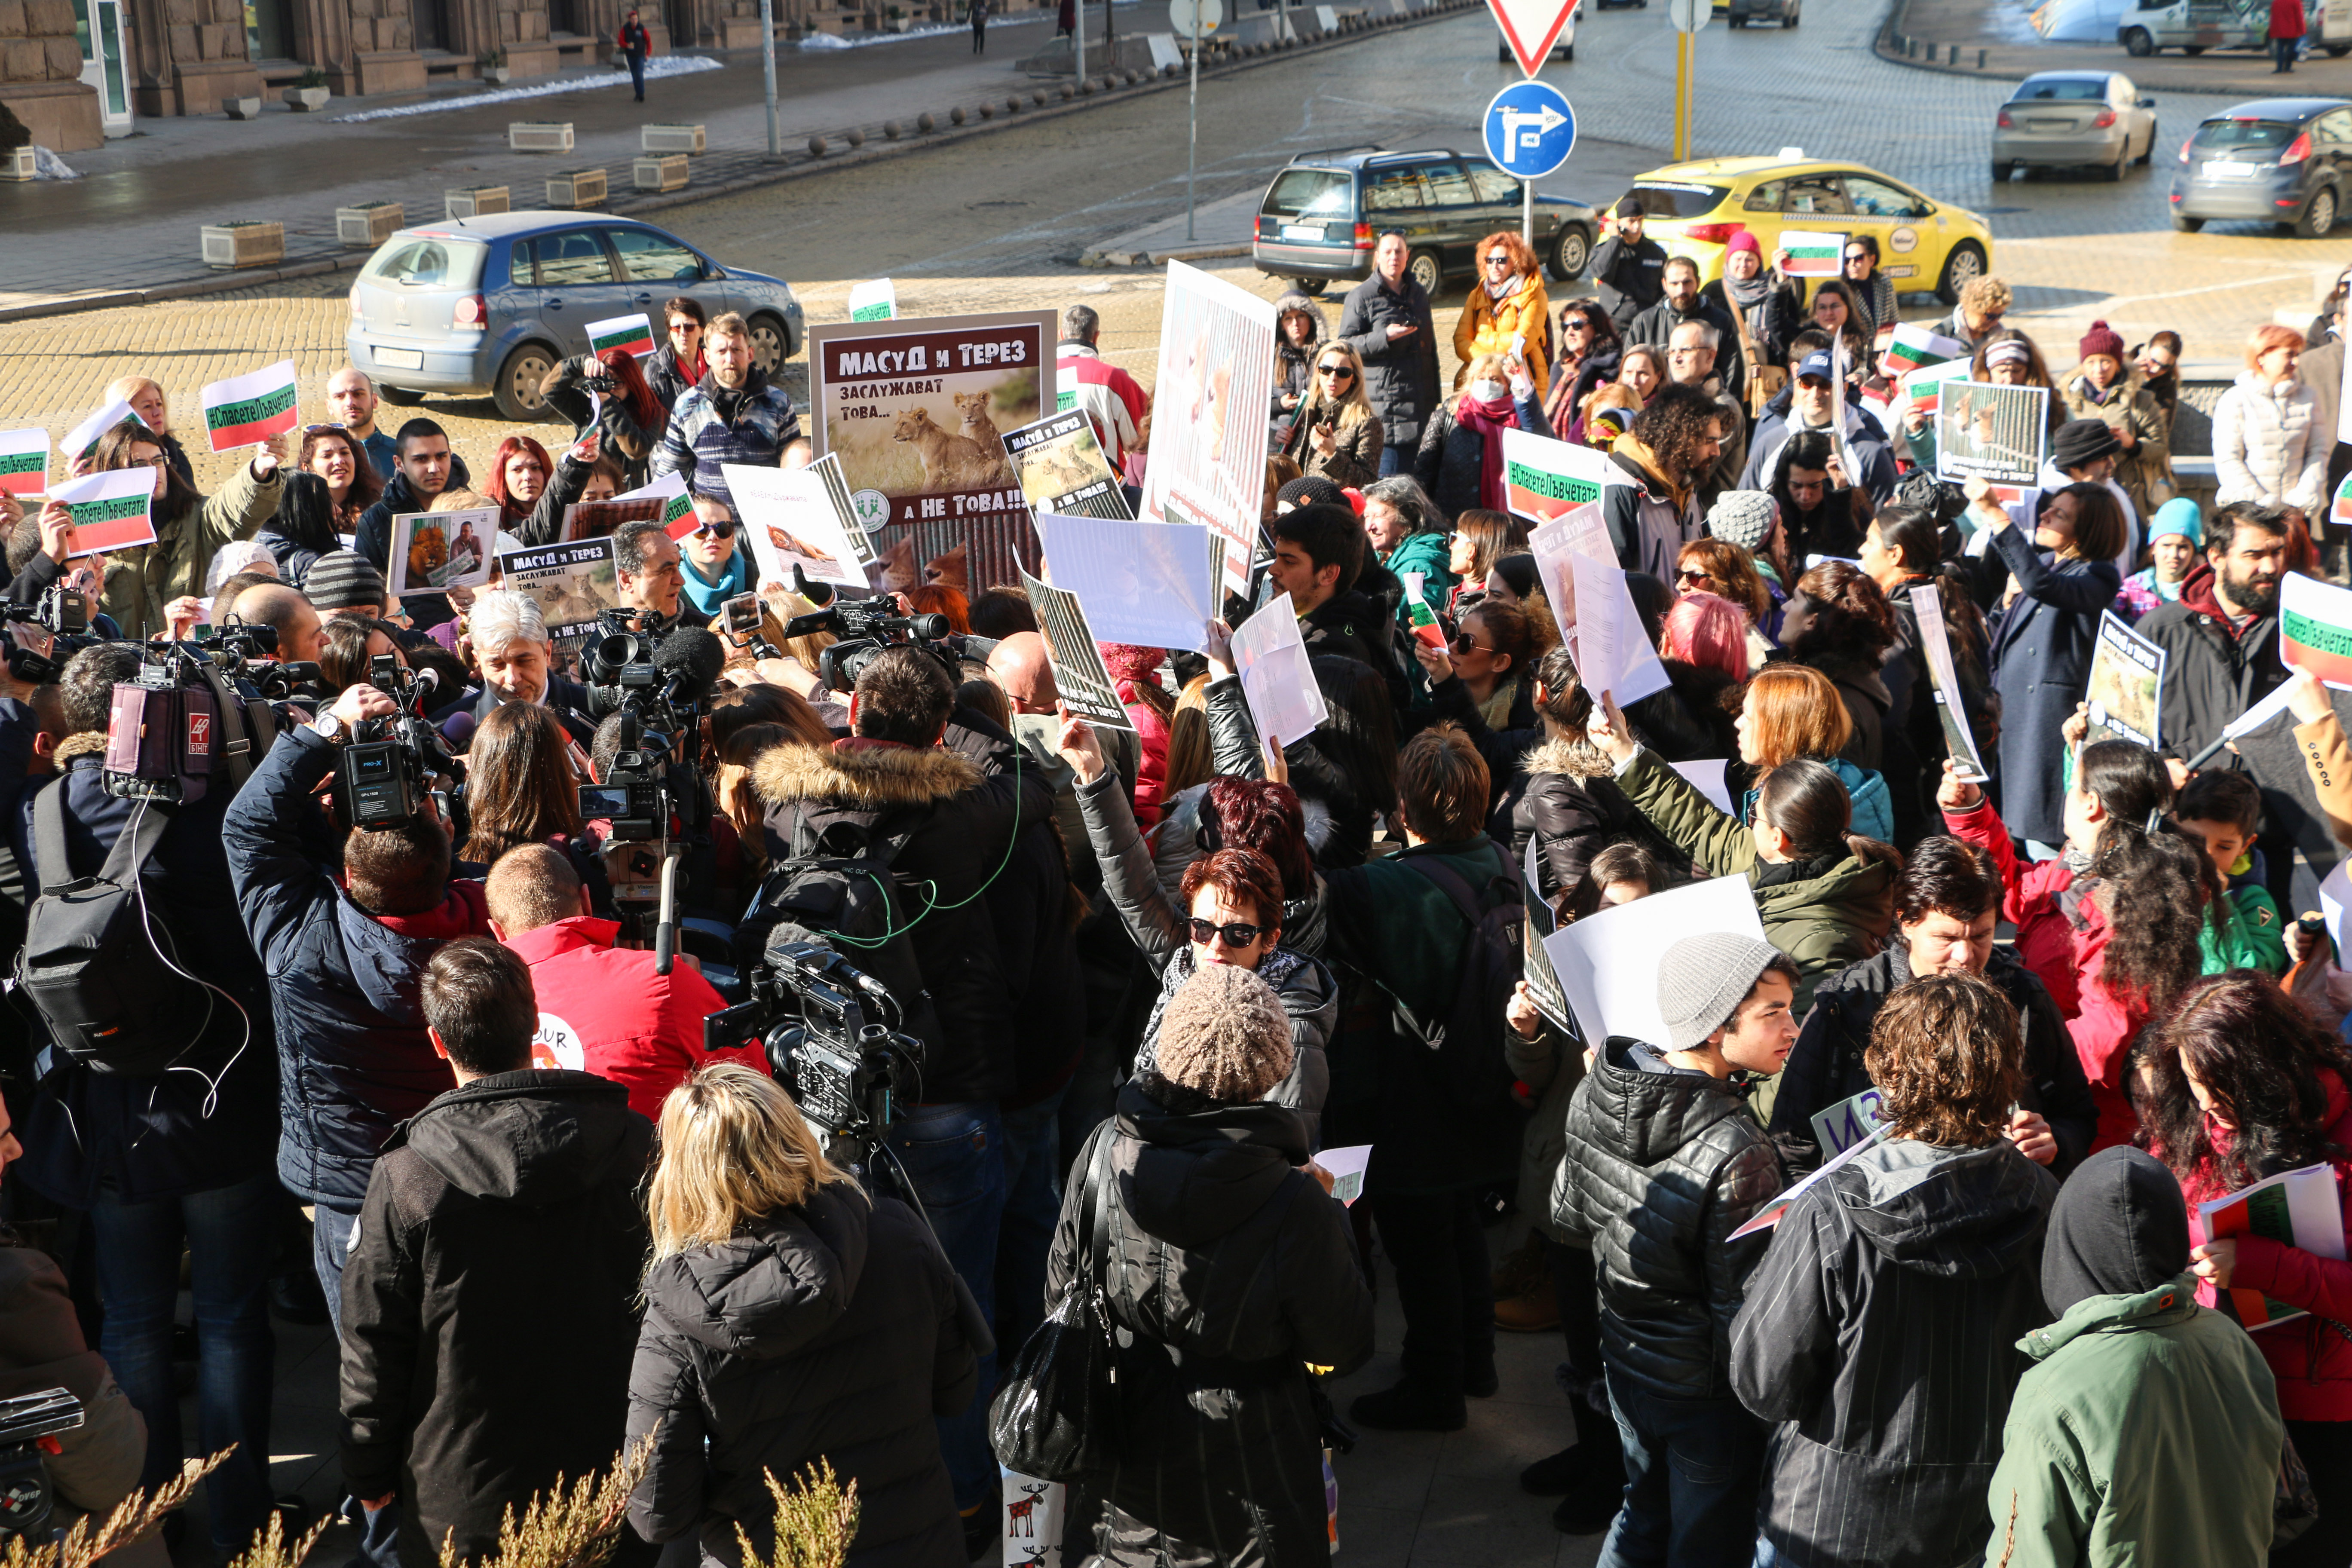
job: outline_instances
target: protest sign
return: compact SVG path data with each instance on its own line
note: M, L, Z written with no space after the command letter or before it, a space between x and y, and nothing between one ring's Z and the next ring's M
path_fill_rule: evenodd
M609 538L596 538L509 552L499 556L502 587L535 598L558 648L570 652L598 632L598 617L604 610L619 608L614 542Z
M648 315L641 312L587 323L586 329L591 353L599 355L611 350L625 350L640 359L656 353L656 339Z
M261 443L293 428L299 421L299 378L293 360L288 359L255 372L205 384L201 389L200 398L212 452L219 453Z
M1924 420L1934 421L1939 410L1942 390L1952 383L1968 381L1971 369L1966 359L1926 366L1899 377L1897 396L1889 410L1897 419L1916 411Z
M1286 745L1313 732L1329 716L1327 702L1316 681L1294 608L1287 595L1277 594L1232 635L1231 654L1261 743Z
M47 489L50 439L45 427L0 431L0 492L26 495L41 494Z
M1529 531L1530 549L1538 564L1539 580L1554 616L1573 653L1576 619L1574 595L1574 559L1580 554L1601 562L1614 560L1598 500L1586 503Z
M1542 896L1539 860L1542 846L1541 836L1530 834L1524 866L1523 977L1532 1003L1550 1022L1565 1030L1574 1028L1572 1009L1542 942L1559 927L1549 902Z
M74 520L72 558L154 542L156 535L148 511L156 477L152 468L142 465L129 468L107 470L60 482L49 488L49 498L67 505Z
M856 519L865 525L877 551L928 561L963 545L972 583L1010 582L1016 571L1034 568L1038 556L1028 511L1001 433L1049 413L1054 390L1055 327L1050 311L830 323L809 329L810 434L815 456L837 455Z
M853 285L848 297L848 318L853 323L896 320L897 316L894 285L888 278L864 281Z
M1024 571L1019 575L1045 641L1059 698L1071 712L1092 725L1132 731L1136 728L1119 698L1077 595L1050 586Z
M1728 759L1716 758L1670 763L1674 770L1702 795L1718 810L1727 815L1735 815L1726 778Z
M401 514L393 518L387 590L396 597L438 593L452 587L478 587L488 584L492 567L491 547L500 514L497 507L446 511Z
M1956 765L1958 775L1967 783L1982 784L1990 781L1968 723L1940 602L1940 590L1934 584L1919 584L1909 590L1922 642L1922 650L1930 679L1931 690L1948 753Z
M1612 694L1621 709L1669 686L1669 677L1649 639L1625 583L1625 572L1613 563L1583 556L1575 560L1573 588L1577 637L1574 655L1581 685L1597 698L1603 693Z
M1784 228L1779 237L1779 248L1787 254L1781 274L1787 278L1837 278L1842 275L1843 248L1848 237L1844 234Z
M730 464L720 465L740 524L742 543L750 550L757 582L793 585L796 566L810 580L864 589L868 576L856 556L856 539L860 534L836 463L831 459L794 469Z
M2340 1261L2346 1258L2346 1242L2336 1181L2332 1168L2324 1162L2273 1175L2225 1196L2199 1204L2199 1214L2207 1238L2219 1239L2251 1234L2323 1258ZM2305 1310L2268 1298L2261 1290L2232 1288L2217 1291L2220 1307L2251 1331L2265 1329L2306 1315Z
M1334 1176L1331 1196L1349 1206L1362 1193L1366 1173L1374 1145L1365 1144L1322 1150L1314 1156L1315 1163Z
M1065 515L1122 519L1133 517L1119 483L1084 410L1074 410L1051 416L1004 434L1004 443L1025 500L1034 515L1049 511Z
M2280 580L2280 632L2282 661L2290 668L2305 668L2331 687L2352 690L2352 592L2291 571Z
M2332 500L2328 519L2329 522L2340 527L2352 527L2352 473L2348 473L2336 489Z
M1883 1091L1873 1086L1815 1114L1810 1119L1814 1137L1825 1159L1834 1159L1856 1144L1877 1138L1881 1131L1876 1112L1884 1099Z
M1205 647L1205 625L1215 616L1209 598L1211 531L1202 525L1141 522L1041 512L1036 518L1046 565L1054 586L1076 595L1087 606L1088 622L1098 639L1150 647L1194 649Z
M2049 388L1956 380L1944 384L1937 415L1938 478L1957 482L1979 476L1995 484L2034 486L2046 461L2049 429L2046 418Z
M79 457L100 437L125 421L145 424L127 401L118 398L87 417L70 431L60 444L59 452L68 464Z
M1967 343L1935 332L1932 328L1916 323L1896 323L1880 360L1881 374L1896 379L1918 369L1951 361L1967 359L1969 352Z
M1548 522L1598 500L1610 460L1606 453L1513 428L1504 429L1502 452L1507 510L1536 523Z
M566 508L559 536L566 542L604 537L629 522L656 521L674 539L691 531L695 515L683 475L675 472L657 478L645 487L600 500L575 502Z
M1752 889L1744 877L1725 877L1696 882L1606 909L1561 927L1543 942L1584 1041L1596 1046L1612 1035L1627 1036L1665 1049L1671 1041L1656 999L1658 963L1664 951L1682 938L1704 932L1730 931L1763 939Z
M2166 664L2166 650L2137 634L2110 612L2102 612L2086 689L2089 726L2085 743L2117 738L2153 750L2159 748L2161 684Z
M1797 1198L1884 1139L1885 1129L1884 1124L1875 1124L1870 1133L1849 1145L1813 1172L1788 1188L1749 1220L1733 1231L1727 1239L1736 1240L1751 1234L1777 1226Z
M1274 384L1276 311L1273 302L1181 262L1169 262L1154 393L1152 440L1141 510L1144 516L1207 525L1224 536L1223 584L1232 591L1244 593L1260 530L1265 476L1265 423Z

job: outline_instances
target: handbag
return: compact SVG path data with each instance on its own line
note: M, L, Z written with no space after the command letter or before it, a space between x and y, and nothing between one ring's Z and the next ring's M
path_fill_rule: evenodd
M1046 1317L1021 1348L1008 1380L990 1406L991 1444L1001 1464L1017 1473L1045 1480L1066 1482L1108 1468L1118 1417L1118 1354L1104 1290L1108 1245L1107 1208L1110 1175L1108 1152L1116 1134L1105 1132L1088 1170L1087 1247Z
M2312 1482L2289 1434L2284 1438L2273 1500L2273 1549L2286 1544L2305 1533L2317 1519L2321 1509Z

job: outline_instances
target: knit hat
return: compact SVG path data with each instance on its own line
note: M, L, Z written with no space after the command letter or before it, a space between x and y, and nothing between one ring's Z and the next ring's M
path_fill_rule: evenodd
M1756 236L1744 227L1736 231L1726 243L1727 257L1729 253L1744 251L1761 256L1760 244Z
M318 557L304 578L302 592L319 612L364 608L379 614L387 590L383 574L364 557L351 551L335 551Z
M1712 537L1742 546L1752 552L1759 551L1769 533L1776 511L1773 498L1765 490L1734 489L1722 491L1706 516L1707 531Z
M1766 968L1782 956L1769 942L1734 932L1714 931L1686 937L1668 947L1660 960L1657 973L1657 1003L1669 1034L1669 1049L1693 1050L1730 1020Z
M2060 426L2051 440L2051 462L2059 469L2067 470L2084 466L2121 450L2121 444L2115 433L2104 421L2094 418L2068 420Z
M1233 964L1204 964L1166 1004L1153 1053L1155 1068L1163 1079L1221 1102L1238 1103L1260 1100L1288 1075L1294 1058L1289 1022L1276 992L1255 973Z
M1621 199L1613 210L1613 216L1620 218L1643 216L1643 210L1639 202L1635 196L1630 194Z
M2103 321L2096 321L2078 343L2080 357L2086 359L2094 355L2104 355L2122 362L2125 354L2124 340Z
M2181 535L2201 549L2204 542L2200 508L2195 500L2187 497L2178 497L2158 508L2149 524L2148 536L2151 542L2169 534Z
M1097 647L1108 673L1116 679L1125 679L1137 684L1149 682L1156 684L1155 675L1165 656L1163 649L1123 643L1098 642Z
M1321 504L1347 505L1345 493L1335 482L1319 475L1307 475L1286 482L1276 490L1276 504L1288 503L1294 507Z

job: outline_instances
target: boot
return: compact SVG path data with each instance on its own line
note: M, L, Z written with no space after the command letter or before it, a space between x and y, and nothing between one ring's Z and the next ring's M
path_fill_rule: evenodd
M1568 1479L1564 1464L1554 1471L1564 1481L1563 1495L1551 1518L1556 1528L1567 1535L1595 1535L1606 1530L1621 1507L1626 1478L1621 1436L1613 1418L1608 1412L1593 1410L1588 1401L1577 1401L1572 1409L1580 1441L1569 1453L1579 1456L1576 1476ZM1530 1471L1567 1458L1564 1453L1530 1468Z
M1539 1332L1557 1329L1560 1320L1554 1284L1547 1275L1528 1289L1507 1296L1498 1289L1494 1311L1495 1325L1498 1330L1516 1332Z
M1550 1271L1540 1231L1530 1229L1521 1245L1505 1257L1494 1268L1491 1278L1493 1294L1497 1301L1517 1297L1530 1290L1539 1284L1549 1284Z

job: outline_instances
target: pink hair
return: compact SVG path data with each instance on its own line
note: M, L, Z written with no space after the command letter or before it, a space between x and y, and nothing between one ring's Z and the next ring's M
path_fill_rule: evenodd
M1717 669L1736 681L1744 681L1749 673L1746 616L1735 603L1712 593L1696 592L1679 598L1666 617L1660 652L1666 658L1683 660L1698 668Z

